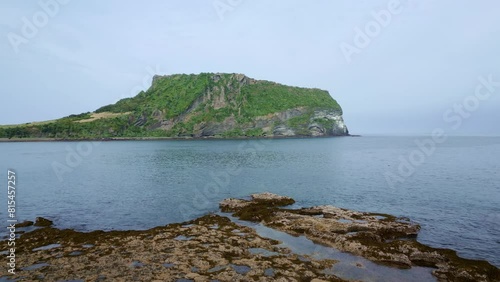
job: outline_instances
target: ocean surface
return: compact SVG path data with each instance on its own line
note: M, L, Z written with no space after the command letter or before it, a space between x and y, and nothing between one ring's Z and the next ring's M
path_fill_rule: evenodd
M422 142L429 137L340 137L311 139L151 141L0 143L1 177L0 220L7 226L7 169L14 169L17 177L16 211L18 220L34 220L37 215L52 219L57 227L86 231L100 229L108 230L145 229L170 223L186 221L210 212L218 212L218 201L228 197L246 197L252 193L267 191L293 197L297 202L296 207L328 204L355 210L387 213L408 217L422 226L418 241L432 246L455 249L463 257L487 260L500 268L500 137L450 137L442 144L428 145L425 153L416 145L416 141Z

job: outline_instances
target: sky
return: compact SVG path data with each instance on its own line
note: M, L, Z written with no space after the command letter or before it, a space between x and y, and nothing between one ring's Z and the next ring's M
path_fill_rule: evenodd
M98 1L54 0L22 1L0 1L0 96L1 100L0 124L14 124L54 119L73 114L91 111L124 98L133 96L149 87L153 74L216 72L243 73L252 78L274 81L288 85L326 89L339 102L344 111L344 119L352 134L379 135L430 135L434 129L441 129L450 135L500 135L500 16L500 2L492 0L475 1L427 0L318 0L314 1L282 0L150 0L138 1L114 0Z

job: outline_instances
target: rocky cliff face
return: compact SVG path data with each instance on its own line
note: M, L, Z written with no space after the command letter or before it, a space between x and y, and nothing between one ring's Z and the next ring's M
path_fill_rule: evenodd
M341 114L337 112L324 110L316 111L310 116L308 122L302 125L294 126L289 125L288 121L292 118L304 115L310 115L307 109L295 108L282 112L275 113L270 116L262 116L256 117L254 121L242 124L238 124L233 116L227 118L223 121L219 123L213 122L209 124L204 124L194 130L194 136L196 137L221 135L228 131L240 129L244 132L256 130L262 131L262 136L279 137L308 136L341 136L348 135L348 130L344 122Z
M175 117L165 118L165 110L155 109L149 117L140 117L145 124L149 120L154 120L149 127L149 130L160 130L179 137L215 137L219 136L234 137L244 136L265 137L321 136L342 136L350 134L343 120L341 109L326 91L314 89L318 94L323 94L322 98L326 98L327 103L323 104L319 103L313 106L299 103L294 107L277 111L272 111L264 115L251 115L247 112L248 104L253 102L254 95L264 99L258 103L266 103L266 95L273 93L245 93L245 88L253 85L266 84L261 92L266 92L267 88L280 87L279 100L269 98L269 102L286 104L301 95L300 89L281 85L276 83L259 81L248 77L242 74L211 74L209 78L209 87L190 104L186 111ZM227 113L220 119L198 118L214 111ZM154 76L152 90L164 80L172 79L172 76ZM300 92L293 95L288 95L287 90L291 92ZM316 93L308 93L303 96L314 96ZM200 120L191 126L189 124L194 120ZM323 97L326 92L329 97Z

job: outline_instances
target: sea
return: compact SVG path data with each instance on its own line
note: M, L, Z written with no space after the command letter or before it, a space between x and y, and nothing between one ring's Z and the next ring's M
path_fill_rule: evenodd
M15 217L19 222L44 217L53 220L56 227L76 229L80 231L103 230L141 230L176 222L184 222L209 213L218 212L218 202L225 198L247 198L250 194L266 191L295 198L297 208L318 205L329 205L356 210L391 214L408 218L422 226L418 241L434 247L454 249L461 257L486 260L500 268L500 137L449 137L443 141L424 136L418 137L364 136L358 137L228 140L91 141L67 142L0 142L0 192L0 224L7 226L8 218L7 196L9 170L16 174Z

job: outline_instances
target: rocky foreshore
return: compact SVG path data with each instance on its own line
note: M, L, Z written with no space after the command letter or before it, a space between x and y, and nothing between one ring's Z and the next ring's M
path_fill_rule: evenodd
M336 262L331 260L316 260L312 258L305 259L287 249L278 246L279 242L261 237L251 228L235 224L226 217L215 215L207 215L190 222L159 227L144 231L115 231L109 232L97 231L86 233L69 230L62 230L47 226L47 220L37 219L38 229L21 235L16 241L16 266L15 275L8 275L7 263L0 264L0 281L58 281L344 281L332 275L323 274L322 271ZM0 250L8 249L6 241L1 241ZM34 222L27 222L21 226L30 227Z
M277 241L259 236L253 228L237 224L225 216L210 214L186 223L173 224L142 231L95 231L87 233L54 228L49 220L39 218L34 222L26 222L16 227L27 230L16 241L16 264L15 275L8 274L8 264L0 263L0 281L233 281L346 281L327 272L337 261L329 259L319 259L294 253ZM273 228L294 235L303 235L318 243L367 258L377 263L402 268L417 266L434 267L433 275L440 281L500 281L500 270L487 262L459 258L454 251L427 247L415 241L420 227L408 220L389 215L357 212L329 206L321 206L295 210L282 207L294 203L293 199L268 193L254 194L250 200L226 199L219 204L222 212L229 212L243 220L256 221ZM5 258L8 250L8 241L0 241L0 252Z
M440 281L500 281L500 270L486 261L471 260L458 257L454 250L433 248L419 243L416 238L421 227L407 218L400 218L387 214L360 212L329 206L319 206L295 210L279 208L294 202L291 198L268 193L252 195L252 200L232 199L226 199L220 203L220 208L226 212L233 212L235 216L241 219L261 222L265 225L293 235L303 235L316 242L347 252L364 257L377 263L402 268L410 268L414 266L430 267L435 269L432 273Z

